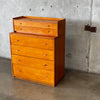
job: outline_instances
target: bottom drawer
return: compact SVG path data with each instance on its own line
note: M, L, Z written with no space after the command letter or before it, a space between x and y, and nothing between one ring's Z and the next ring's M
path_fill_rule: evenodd
M29 69L29 67L25 67L20 65L13 64L13 76L18 78L27 80L39 83L47 85L54 86L54 72L42 70L37 70L30 67Z

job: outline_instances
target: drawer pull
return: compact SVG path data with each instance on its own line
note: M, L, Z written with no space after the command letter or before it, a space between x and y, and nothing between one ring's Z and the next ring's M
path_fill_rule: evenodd
M18 51L20 50L15 50Z
M20 61L18 58L17 61Z
M47 26L50 27L50 25Z
M47 32L50 33L50 31Z
M47 54L44 54L44 56L47 56Z
M22 24L21 22L20 24Z
M47 43L44 43L44 45L47 45Z
M43 76L46 78L47 78L47 76Z
M22 28L19 29L22 30Z
M18 41L20 40L15 40Z
M16 71L21 72L21 70L18 70Z
M44 64L44 66L47 66L47 64Z

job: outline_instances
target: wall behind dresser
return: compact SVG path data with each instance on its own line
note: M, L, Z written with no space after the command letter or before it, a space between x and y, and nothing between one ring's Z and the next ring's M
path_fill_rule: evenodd
M88 58L89 40L89 32L84 31L84 25L90 23L91 2L91 1L92 0L0 0L0 57L10 58L10 53L9 36L9 32L12 32L13 30L12 19L13 17L22 16L34 16L51 17L66 18L66 57L66 68L76 69L77 70L88 71Z

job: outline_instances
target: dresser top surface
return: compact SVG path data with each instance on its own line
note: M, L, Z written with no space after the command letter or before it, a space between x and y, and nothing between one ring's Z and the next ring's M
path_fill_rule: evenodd
M57 22L65 19L61 18L56 18L44 17L37 17L25 16L21 16L19 17L15 17L14 20L18 20L31 21L37 21L50 22Z
M25 36L32 37L43 38L54 39L58 37L55 36L50 36L44 35L32 34L21 33L17 32L18 33L14 32L12 32L9 34L16 35Z

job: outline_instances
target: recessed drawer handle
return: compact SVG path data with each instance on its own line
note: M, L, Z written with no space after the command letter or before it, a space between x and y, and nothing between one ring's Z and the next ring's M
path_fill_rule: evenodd
M47 66L47 64L44 64L44 66Z
M22 28L19 29L22 30Z
M18 70L16 71L21 72L21 70Z
M47 26L50 27L50 25Z
M50 33L50 31L47 32Z
M47 45L47 43L44 43L44 45Z
M21 50L17 50L15 51L19 51Z
M47 78L47 76L43 76L46 78Z
M15 40L18 41L20 40Z
M44 54L44 56L47 56L47 54Z
M20 24L22 24L21 22Z
M17 61L20 61L18 58Z

